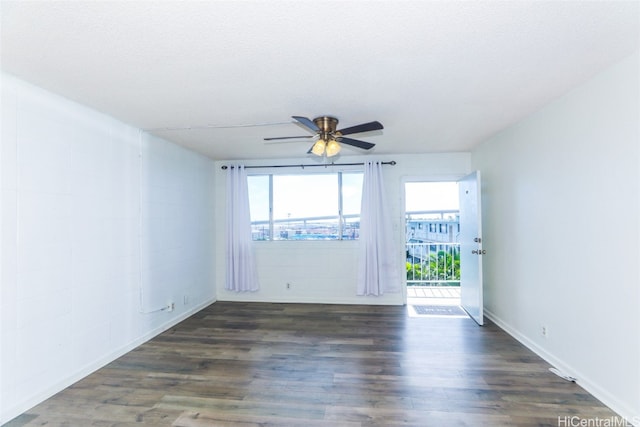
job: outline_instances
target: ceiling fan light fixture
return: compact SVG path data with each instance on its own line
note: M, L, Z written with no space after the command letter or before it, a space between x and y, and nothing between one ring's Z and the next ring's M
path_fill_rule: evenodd
M331 157L336 155L340 152L341 148L339 144L335 139L330 139L326 145L326 153L327 157Z
M311 151L314 155L321 156L324 154L325 150L326 143L323 139L319 139L313 146L311 150Z
M312 147L306 152L320 157L325 156L332 157L338 154L341 150L343 144L366 150L373 148L375 144L368 142L355 139L344 136L359 133L368 132L384 129L383 125L377 121L369 122L341 129L337 129L338 119L330 116L323 116L317 117L312 120L306 117L300 116L292 116L296 123L301 125L315 135L311 136L288 136L263 138L267 141L282 139L317 138Z

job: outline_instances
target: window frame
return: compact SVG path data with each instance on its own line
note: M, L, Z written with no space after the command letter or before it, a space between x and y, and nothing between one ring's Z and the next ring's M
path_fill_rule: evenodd
M252 234L252 241L267 241L271 242L278 241L326 241L323 239L275 239L275 229L276 222L274 216L274 176L282 175L283 176L293 176L326 175L337 175L337 192L338 202L337 223L338 230L336 239L325 239L330 241L354 241L359 240L359 233L353 238L344 238L345 228L347 223L344 212L344 201L343 174L358 174L363 177L365 171L361 170L345 170L343 171L313 172L311 173L279 173L275 172L251 173L247 177L264 176L268 177L268 234L268 239L263 240L259 239L253 239L253 231ZM360 209L357 216L360 217ZM253 220L251 224L253 229ZM361 192L360 197L363 197Z

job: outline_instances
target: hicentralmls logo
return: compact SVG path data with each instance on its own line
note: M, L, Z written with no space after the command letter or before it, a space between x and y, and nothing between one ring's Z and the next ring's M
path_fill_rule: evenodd
M634 417L631 421L625 418L616 416L604 418L594 417L596 418L584 418L577 416L564 416L562 417L558 417L558 427L631 427L640 424L640 417Z

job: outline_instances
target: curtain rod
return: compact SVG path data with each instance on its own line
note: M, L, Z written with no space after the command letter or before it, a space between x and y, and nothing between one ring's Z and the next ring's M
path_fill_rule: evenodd
M364 165L364 161L359 163L339 163L321 164L317 164L281 165L257 166L245 166L245 169L262 168L278 168L299 167L303 169L306 167L318 167L341 166L353 166ZM396 165L396 161L390 161L388 162L380 162L384 165ZM221 169L225 170L229 168L235 168L233 166L222 165Z

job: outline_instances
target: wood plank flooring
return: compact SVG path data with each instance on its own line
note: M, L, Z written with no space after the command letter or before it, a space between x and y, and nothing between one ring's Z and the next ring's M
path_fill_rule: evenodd
M406 307L216 302L190 318L32 409L4 426L165 426L182 427L227 426L297 426L314 427L337 426L559 426L559 417L606 418L616 415L577 385L565 381L548 371L549 365L491 323L481 328L470 319L450 318L409 318Z

